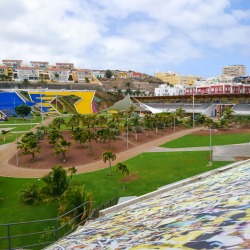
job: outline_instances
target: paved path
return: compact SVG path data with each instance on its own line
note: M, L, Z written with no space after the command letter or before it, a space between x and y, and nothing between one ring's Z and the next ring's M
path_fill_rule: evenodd
M0 133L3 129L4 130L8 131L14 129L16 127L11 127L13 128L0 128Z
M50 169L30 169L13 166L8 163L9 159L15 154L15 143L11 143L10 145L0 152L0 176L4 176L26 178L39 178L50 171ZM140 146L138 146L117 154L117 160L111 163L114 165L118 163L126 160L160 145L196 131L200 130L199 126L198 128L186 129L182 131L174 133L169 134L160 138L144 144ZM108 163L104 164L102 160L90 164L78 166L74 166L78 169L77 174L81 173L90 172L106 168L108 168ZM45 120L45 125L47 125L54 118L49 118Z
M208 146L206 147L197 147L181 148L167 148L159 147L155 147L145 152L170 152L187 151L206 151L210 150L210 147Z
M32 125L30 124L34 125L32 124L36 125L41 123L24 123L10 124L3 124L5 123L1 124L0 122L0 126L12 126L25 125Z
M6 148L6 147L10 144L12 143L8 143L6 144L0 145L0 151L1 151Z

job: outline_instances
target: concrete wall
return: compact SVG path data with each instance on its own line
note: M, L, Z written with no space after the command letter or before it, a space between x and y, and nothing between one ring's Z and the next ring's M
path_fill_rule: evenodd
M100 89L100 88L99 84L87 83L80 83L82 84L71 82L73 83L48 83L48 84L43 86L43 88L54 89L79 90L95 90ZM0 83L0 89L7 89L18 88L20 89L24 88L31 89L35 89L40 88L41 85L39 85L36 83L30 83L28 86L24 87L20 82L10 81L3 82L5 81L1 82Z

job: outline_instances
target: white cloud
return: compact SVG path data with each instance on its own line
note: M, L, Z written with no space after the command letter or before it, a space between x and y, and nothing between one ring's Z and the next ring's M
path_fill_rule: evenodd
M1 48L7 48L1 51L1 59L22 59L27 63L32 60L45 60L53 64L57 62L74 62L77 67L86 68L105 68L139 70L145 72L149 69L158 68L167 63L180 63L192 58L201 58L205 56L204 50L208 47L229 49L235 45L243 46L242 51L249 51L250 46L248 39L250 32L250 25L240 24L240 20L249 18L250 11L233 10L231 14L224 10L230 6L229 0L132 0L123 1L119 0L30 0L0 0L1 18L0 32L1 36L0 43Z

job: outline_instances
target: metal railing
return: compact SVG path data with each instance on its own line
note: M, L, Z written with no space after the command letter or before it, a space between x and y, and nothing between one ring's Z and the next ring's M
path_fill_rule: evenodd
M41 249L37 247L51 244L64 237L74 231L79 225L84 225L86 221L95 219L99 217L99 212L101 210L117 204L117 197L114 198L103 204L97 207L97 203L92 201L86 202L64 214L56 218L43 220L25 222L5 224L0 225L1 233L5 230L5 237L0 237L0 246L2 247L6 246L5 249L17 249L24 248ZM37 222L39 224L38 229L45 222L47 229L37 232L33 231L34 226ZM12 232L18 232L18 226L22 226L22 231L31 231L30 233L11 235ZM24 237L28 237L28 239L24 241L29 243L22 247L19 241L17 240Z

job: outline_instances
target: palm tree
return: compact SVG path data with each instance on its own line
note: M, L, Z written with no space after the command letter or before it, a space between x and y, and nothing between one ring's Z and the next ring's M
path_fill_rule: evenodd
M154 117L154 120L153 120L155 127L156 131L155 131L157 135L158 131L158 123L161 119L161 115L160 114L156 114Z
M57 79L59 76L59 74L58 73L54 73L54 75Z
M63 139L64 138L61 131L60 131L56 129L52 129L48 135L47 136L47 140L49 144L55 144L59 139Z
M4 137L4 142L6 141L6 137L5 139L6 134L10 132L11 131L2 130L1 133Z
M22 83L21 81L22 85L24 85L26 88L30 83L31 82L27 79L23 79Z
M40 126L35 128L40 131L42 131L44 132L44 136L45 135L47 134L45 133L49 131L49 128L46 126Z
M223 113L224 117L227 118L227 124L228 122L229 117L232 117L233 118L235 114L235 110L234 112L231 108L225 108L225 111Z
M60 208L59 209L59 213L58 215L60 216L76 208L77 208L74 213L69 213L68 216L62 218L61 220L64 220L64 222L67 222L71 220L73 221L69 223L72 228L74 228L75 224L79 224L82 221L86 219L91 212L93 208L93 203L90 202L94 200L93 199L92 193L87 193L86 195L85 189L85 185L87 184L81 185L83 186L75 185L74 186L70 185L69 187L63 194L60 198L59 201ZM87 208L86 204L82 206L81 205L89 201ZM73 220L73 219L75 215L76 220Z
M66 139L63 139L59 142L55 143L55 149L54 147L55 155L58 155L62 153L63 155L63 163L67 162L66 161L65 155L67 151L69 151L71 150L66 147L70 147L72 144L71 142L67 142Z
M205 128L207 128L211 127L212 123L212 120L208 118L203 122L205 123L203 123Z
M125 176L125 174L129 175L129 169L128 171L127 165L124 164L120 162L118 163L117 163L115 171L117 172L118 170L121 171L122 175L123 173L123 189L125 192L124 174Z
M75 126L77 126L77 124L79 128L79 126L78 121L73 117L75 116L72 116L66 125L67 126L71 127L72 132L73 131Z
M60 131L61 125L62 125L66 124L65 120L63 119L65 118L59 117L55 118L53 121L53 125L59 129Z
M131 84L130 82L126 82L125 85L129 88Z
M119 95L122 93L121 89L118 89L117 91Z
M118 87L115 85L114 84L113 89L116 91Z
M109 141L109 148L111 148L110 144L112 139L113 141L114 139L114 143L115 142L117 138L116 137L114 133L113 134L111 129L105 129L102 136L100 138L100 142L104 142L103 143L108 139Z
M152 130L153 128L153 124L151 120L148 120L144 118L144 124L143 122L144 126L144 127L146 131L146 137L148 137L148 130Z
M142 92L138 89L136 89L135 94L138 95Z
M79 126L81 121L84 121L84 115L82 115L78 113L76 114L75 114L72 116L70 120L78 122L77 123L79 128Z
M131 116L134 116L134 113L136 109L136 106L131 105L129 108L128 112L127 110L128 114L131 114Z
M102 126L107 123L107 119L109 119L104 116L99 116L97 122L98 120L98 124L101 126Z
M19 190L18 193L19 193L18 197L23 199L23 201L25 201L32 202L34 206L35 205L39 204L42 200L40 193L40 191L38 187L35 183L31 184L32 183L26 183L24 186L24 188Z
M140 124L139 117L136 117L132 119L131 120L133 129L134 127L135 135L135 140L137 140L137 133L140 128L141 122Z
M21 142L17 142L18 145L17 148L22 150L27 151L28 150L28 146L29 138L27 137L22 137L21 140Z
M92 148L91 144L92 140L98 141L97 140L98 137L97 134L91 132L89 128L87 131L86 129L86 142L89 142L90 144L90 155L92 155Z
M60 165L52 167L52 171L42 177L42 181L44 182L46 186L44 187L42 187L41 192L46 197L45 201L51 202L50 201L54 200L50 198L60 197L66 190L67 190L69 182L67 179L67 174L65 169Z
M27 143L27 145L26 149L28 149L21 154L23 156L29 154L33 155L32 156L32 160L34 163L35 159L35 154L37 153L41 153L40 150L42 147L43 146L38 147L37 145L37 141L31 140Z
M176 109L176 116L182 118L184 114L185 110L181 107L178 109Z
M46 85L47 83L47 82L43 76L39 77L39 80L37 82L37 84L42 85Z
M76 182L76 175L77 169L73 166L67 170L71 175L71 180L72 178L73 173L75 176L75 184Z
M84 131L83 130L72 134L72 137L73 135L75 141L80 143L80 148L81 146L81 144L86 142L86 135Z
M116 155L111 152L113 151L109 150L108 152L103 152L102 155L102 157L105 164L107 160L108 162L109 160L109 176L111 176L111 161L117 160L116 159Z
M95 127L97 120L98 116L97 115L99 114L95 113L91 115L91 123L93 127L94 132L95 131Z
M163 112L159 115L161 116L161 120L163 121L164 133L166 131L165 127L166 121L169 121L170 119L170 118L167 112Z
M205 114L201 114L203 115L200 115L198 119L202 122L203 125L204 123L207 119L208 119L206 115Z

